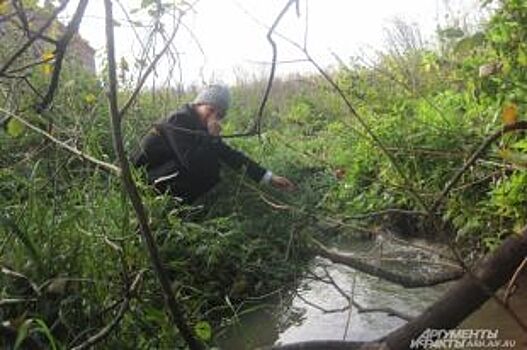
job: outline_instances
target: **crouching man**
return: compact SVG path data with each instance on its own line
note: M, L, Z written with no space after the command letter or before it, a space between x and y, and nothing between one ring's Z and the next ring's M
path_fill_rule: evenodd
M142 140L138 150L132 157L132 161L136 167L145 167L148 175L148 182L160 192L167 192L180 199L183 203L190 204L214 187L220 180L220 168L223 163L235 169L246 168L247 175L254 181L269 184L276 188L291 191L295 189L295 185L285 177L278 176L262 167L245 155L224 143L220 137L222 120L225 116L230 104L230 93L227 87L220 85L211 85L200 92L193 102L184 106L179 110L167 118L158 122L154 126Z

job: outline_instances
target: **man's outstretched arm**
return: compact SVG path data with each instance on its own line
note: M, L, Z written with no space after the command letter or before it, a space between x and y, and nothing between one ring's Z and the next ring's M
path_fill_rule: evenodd
M256 182L269 184L276 188L288 191L292 191L296 189L296 186L287 178L273 174L270 170L267 170L241 152L234 149L219 139L218 144L220 159L230 167L238 170L243 166L245 166L247 170L247 175Z

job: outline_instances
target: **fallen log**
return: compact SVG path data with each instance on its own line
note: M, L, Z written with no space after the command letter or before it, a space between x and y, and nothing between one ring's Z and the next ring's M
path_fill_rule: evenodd
M419 316L376 341L370 342L351 342L332 340L319 340L273 346L271 350L318 350L329 349L342 350L356 349L365 350L369 349L396 350L405 350L410 349L411 342L419 337L422 333L428 329L448 330L454 328L475 311L512 277L519 266L527 255L527 226L522 229L521 235L514 235L506 239L500 247L486 258L470 273L465 273L464 277L449 289L443 297L432 305Z
M341 253L335 250L331 250L318 241L312 240L315 244L315 252L319 255L330 260L335 263L343 264L357 270L383 279L400 285L407 288L414 288L432 286L461 278L463 275L463 271L461 268L457 269L452 269L431 275L426 275L406 274L395 272L381 266L373 264L362 258L357 257L352 254Z

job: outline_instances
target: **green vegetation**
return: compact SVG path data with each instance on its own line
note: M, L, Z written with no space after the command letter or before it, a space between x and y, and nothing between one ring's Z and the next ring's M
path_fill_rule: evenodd
M199 203L205 210L178 207L170 198L155 195L137 178L156 238L178 298L183 301L191 323L201 339L212 345L216 332L259 303L259 297L289 289L310 258L309 237L314 234L327 239L309 227L315 222L345 222L365 228L389 222L349 219L354 215L392 208L423 211L410 192L415 191L427 207L431 207L447 183L485 138L505 125L524 119L527 103L527 2L508 0L500 8L481 32L467 33L456 27L440 31L441 50L407 46L404 52L383 54L371 67L357 62L333 70L332 77L402 170L408 181L404 180L387 157L358 124L336 92L319 75L275 81L260 137L236 138L229 141L277 173L285 174L299 184L299 191L291 196L250 183L242 175L225 170L223 183ZM30 335L59 350L79 343L112 320L127 288L138 274L142 276L121 324L102 342L101 348L138 349L172 348L182 342L163 311L163 298L137 230L136 219L118 178L67 152L5 113L9 110L86 154L110 163L114 160L103 78L93 77L71 63L65 67L53 109L39 116L32 108L39 99L28 85L13 79L1 79L0 114L5 128L0 135L0 262L0 300L24 299L0 306L0 319L17 329L20 340ZM439 208L450 238L473 257L496 247L507 236L527 225L527 140L523 131L503 135L462 177ZM193 97L167 89L143 93L125 119L126 145L130 151L153 121ZM254 82L234 87L234 104L223 132L229 134L249 126L263 83ZM46 89L50 73L45 69L34 69L28 78L35 89ZM417 222L415 235L444 239L438 232L418 230L424 222ZM8 42L0 41L0 53L7 52ZM122 91L123 102L131 91Z

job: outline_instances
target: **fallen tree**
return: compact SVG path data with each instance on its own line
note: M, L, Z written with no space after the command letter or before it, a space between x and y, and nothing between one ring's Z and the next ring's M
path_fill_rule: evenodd
M347 349L345 350L359 349L364 350L369 349L402 350L410 349L411 341L418 338L426 329L438 329L445 330L454 328L475 311L501 287L510 280L527 255L527 225L519 235L514 235L505 240L499 248L480 262L473 271L466 271L464 277L460 280L439 300L433 304L419 316L385 336L373 342L351 342L336 340L324 340L310 341L274 346L270 349L280 350ZM520 326L526 330L525 320L521 320L509 310L515 317Z
M335 250L331 250L318 241L313 240L316 253L321 256L330 260L335 263L343 264L362 272L375 276L400 285L407 288L413 288L431 286L458 279L463 276L463 270L460 268L450 268L447 270L430 275L425 275L407 274L396 272L375 263L369 262L362 257L358 257L351 254L339 252Z

